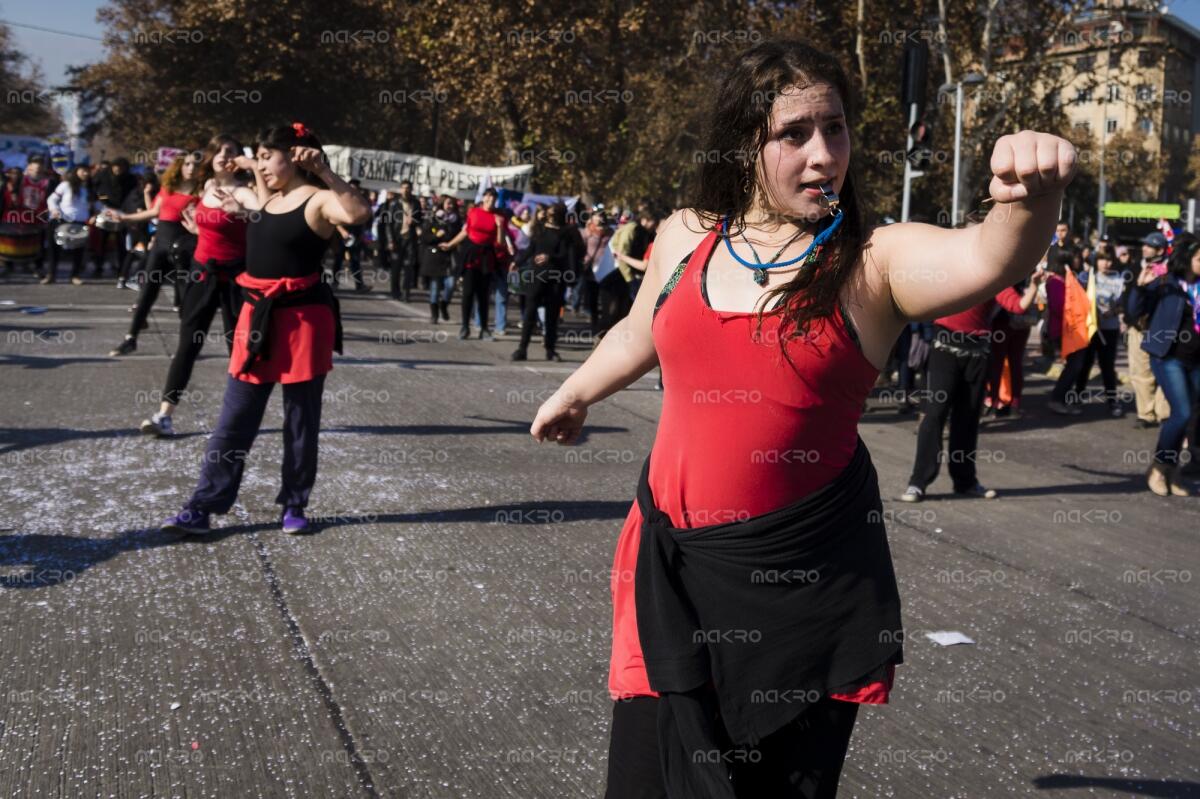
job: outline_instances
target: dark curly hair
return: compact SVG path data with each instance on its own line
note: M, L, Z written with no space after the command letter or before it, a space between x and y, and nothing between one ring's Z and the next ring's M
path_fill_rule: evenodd
M840 97L849 124L853 119L855 99L845 72L836 58L801 41L787 38L769 38L748 48L738 56L714 93L705 139L705 152L741 154L736 158L701 159L695 208L707 230L716 227L721 217L729 217L731 235L745 228L745 217L757 195L767 194L758 167L761 150L769 138L771 110L776 96L790 88L802 88L822 83L832 86ZM780 328L780 345L813 329L813 324L832 315L842 288L862 254L865 237L863 204L857 190L857 171L853 156L838 199L844 217L838 233L828 242L815 268L800 269L789 282L768 291L759 310L758 323L761 328L763 311L781 294L780 306L786 309ZM819 224L820 230L832 222L827 216Z

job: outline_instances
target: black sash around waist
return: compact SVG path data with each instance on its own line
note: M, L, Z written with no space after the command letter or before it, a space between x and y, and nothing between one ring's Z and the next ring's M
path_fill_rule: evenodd
M335 331L334 352L343 353L343 334L339 302L330 285L322 280L308 288L300 291L283 293L267 298L262 291L243 287L244 301L251 304L250 328L247 343L247 356L240 369L241 374L247 373L258 359L269 360L271 343L271 317L276 309L306 305L326 305L333 313Z
M636 495L643 519L635 578L635 597L638 631L650 687L659 694L659 736L664 778L670 799L734 798L726 758L703 756L720 750L725 739L740 747L751 747L797 718L812 702L884 679L890 665L902 662L903 636L899 596L886 534L876 471L861 437L850 464L830 483L787 507L740 521L695 528L672 528L670 518L656 507L648 481L650 458L644 464ZM718 735L717 723L724 725L726 736Z

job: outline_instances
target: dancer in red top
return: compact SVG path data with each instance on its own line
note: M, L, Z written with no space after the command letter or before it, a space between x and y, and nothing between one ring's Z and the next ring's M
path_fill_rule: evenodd
M238 170L253 172L261 180L252 160L242 155L242 145L230 135L218 134L207 143L200 172L212 174L197 204L185 210L182 221L198 238L182 308L178 343L171 361L159 411L141 423L141 432L163 438L174 436L173 414L187 385L214 316L220 309L227 349L232 351L234 325L242 305L241 290L233 280L245 269L246 230L249 209L258 207L257 192L238 180Z
M136 351L139 332L149 326L147 319L159 294L172 245L184 238L186 233L183 223L183 211L198 201L200 192L209 177L196 153L177 157L163 174L161 188L152 205L144 211L130 214L114 211L109 212L121 222L136 222L157 219L155 234L146 262L145 275L129 331L123 341L109 353L110 357L123 356ZM182 302L181 287L187 275L171 274L176 287L176 307Z
M473 207L468 211L463 229L451 240L438 245L440 250L451 250L466 242L466 251L462 259L463 266L462 281L462 324L458 338L465 339L469 337L469 327L473 304L478 311L480 322L480 340L493 340L487 320L489 289L496 262L496 249L504 246L503 232L506 220L495 210L498 194L494 188L484 189L480 206Z
M644 284L630 313L539 410L530 431L537 441L578 442L589 406L622 389L661 363L665 388L658 434L620 539L612 582L614 609L613 653L609 680L615 703L609 761L608 797L833 797L859 703L885 700L900 652L899 605L882 523L878 482L856 428L862 403L904 324L961 312L1027 275L1045 248L1064 188L1074 172L1074 148L1056 136L1026 131L995 142L991 193L998 206L981 225L956 231L909 223L866 230L856 189L847 114L854 108L848 80L836 59L797 41L772 39L745 50L714 92L706 151L751 153L754 157L701 163L696 202L660 225ZM718 742L747 756L697 760L698 743ZM756 579L756 569L782 561L810 566ZM762 634L761 640L727 640L737 632Z
M164 524L164 531L198 534L210 532L209 515L227 513L237 498L247 455L254 441L275 383L283 384L284 427L283 485L275 501L283 506L282 525L284 532L299 533L309 530L304 510L316 478L319 425L324 377L332 368L332 352L340 350L340 325L336 299L329 285L321 281L321 260L336 226L365 224L372 212L363 194L333 173L316 137L298 122L290 126L269 129L259 136L257 155L259 213L253 214L246 232L246 270L235 279L244 290L245 301L238 316L220 420L207 444L198 485L183 510Z

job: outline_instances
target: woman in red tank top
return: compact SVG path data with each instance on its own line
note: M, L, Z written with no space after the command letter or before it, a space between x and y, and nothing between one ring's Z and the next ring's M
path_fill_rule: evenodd
M215 314L221 311L226 349L231 352L234 326L242 305L241 291L233 279L245 269L246 229L249 210L257 205L256 192L239 179L238 171L253 171L253 161L243 155L241 144L231 136L219 133L208 142L200 168L202 174L211 174L197 203L183 205L181 223L198 238L188 279L189 287L183 299L178 343L171 361L159 410L140 424L141 432L163 438L174 436L173 414L187 385ZM164 207L164 215L172 212L167 207L178 205L173 194Z
M665 390L659 427L638 491L618 540L612 582L614 621L609 686L615 702L609 760L608 797L834 797L858 704L887 702L904 632L876 622L900 617L876 481L856 426L863 403L904 324L962 310L1030 273L1049 238L1063 190L1074 172L1074 148L1055 136L1027 131L998 140L992 156L994 209L984 224L954 231L910 223L867 229L855 185L848 115L854 104L849 82L835 58L796 41L771 39L747 48L714 91L706 152L750 154L749 158L720 157L700 163L695 202L662 223L634 309L539 410L530 431L538 442L576 443L590 407L661 364ZM801 544L779 534L779 523L813 506L832 519L843 494L871 513L853 513L849 524L791 521L819 569L758 580L728 581L727 576L756 564L734 555L752 551L768 566L774 549L795 550ZM740 756L697 759L698 741L725 741L714 753ZM667 622L674 620L704 635L681 641ZM730 643L729 632L766 636ZM772 537L759 542L745 532L769 529ZM767 664L779 681L759 681ZM738 630L712 622L734 618ZM782 682L804 690L778 691ZM715 577L697 584L697 573Z
M149 325L147 319L157 299L165 277L171 276L175 287L175 309L180 310L182 302L182 286L187 275L170 274L169 259L172 245L185 240L187 232L183 225L183 210L198 202L198 194L209 177L196 154L177 156L163 175L160 190L152 205L144 211L133 213L109 212L120 221L128 223L157 219L155 232L146 261L144 277L129 330L124 340L109 353L110 357L123 356L136 351L138 334Z

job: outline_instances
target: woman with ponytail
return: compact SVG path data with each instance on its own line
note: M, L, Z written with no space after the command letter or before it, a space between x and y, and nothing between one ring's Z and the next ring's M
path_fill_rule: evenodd
M210 532L210 515L228 513L238 495L246 458L257 435L268 400L276 383L283 385L283 443L282 486L276 498L284 532L301 533L310 529L304 513L316 478L320 418L325 375L332 369L332 352L341 352L341 325L337 301L330 286L322 280L322 257L337 226L366 224L372 212L363 194L332 172L317 137L300 123L265 130L258 138L256 153L257 206L246 229L245 271L236 277L244 298L233 338L233 348L220 418L207 443L198 484L182 511L164 523L164 530L196 535Z

